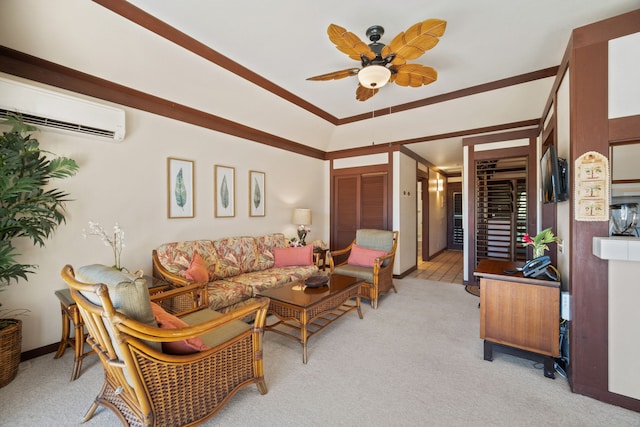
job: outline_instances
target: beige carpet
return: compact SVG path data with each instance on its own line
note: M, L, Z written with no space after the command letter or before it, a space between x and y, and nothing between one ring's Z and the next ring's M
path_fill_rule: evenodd
M273 333L266 333L264 353L266 381L270 391L263 397L254 386L241 390L218 415L205 426L547 426L577 427L604 426L640 426L640 414L571 393L566 379L559 376L555 381L544 377L540 366L530 361L495 352L493 362L483 361L483 344L479 337L478 298L467 293L462 285L411 279L395 280L398 293L382 297L377 311L365 304L363 321L352 312L310 339L309 362L304 366L301 361L301 346L294 341ZM87 358L79 380L69 382L73 358L68 350L62 359L54 360L52 354L22 363L17 379L0 390L0 426L78 426L102 383L102 369L95 358ZM118 419L108 410L99 410L86 426L119 426Z

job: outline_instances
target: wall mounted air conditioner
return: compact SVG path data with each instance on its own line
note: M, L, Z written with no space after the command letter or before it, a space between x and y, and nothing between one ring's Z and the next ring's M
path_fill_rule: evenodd
M123 110L29 85L6 79L0 77L0 119L7 117L15 112L21 114L24 122L40 127L62 130L121 141L125 134L125 114Z

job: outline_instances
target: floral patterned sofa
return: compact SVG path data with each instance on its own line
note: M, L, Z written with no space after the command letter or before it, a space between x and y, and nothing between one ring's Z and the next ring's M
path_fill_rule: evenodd
M153 277L168 282L173 286L185 286L196 281L189 273L191 263L201 257L206 267L205 279L208 283L208 296L210 308L220 312L227 312L242 305L259 291L269 288L280 286L288 282L307 278L318 273L318 268L313 261L312 248L308 248L309 256L300 262L300 256L291 257L289 251L305 248L290 248L284 234L277 233L253 237L227 237L214 240L201 240L166 243L152 251Z

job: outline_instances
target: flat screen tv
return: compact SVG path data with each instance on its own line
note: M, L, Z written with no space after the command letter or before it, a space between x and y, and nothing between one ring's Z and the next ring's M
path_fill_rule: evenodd
M565 159L558 158L557 153L554 146L549 146L544 153L541 159L542 200L544 204L555 203L568 200L568 178L567 163Z

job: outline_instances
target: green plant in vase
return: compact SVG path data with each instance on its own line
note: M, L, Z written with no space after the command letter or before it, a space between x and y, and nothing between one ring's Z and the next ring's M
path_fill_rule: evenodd
M51 180L67 178L75 174L78 169L77 163L72 158L58 157L41 149L38 141L30 134L37 129L24 123L19 116L12 116L1 124L12 126L10 131L0 133L0 291L4 290L12 281L27 280L29 275L34 273L37 265L20 262L14 244L15 239L25 238L42 247L58 226L65 221L64 202L68 201L68 193L50 187ZM16 318L29 311L25 309L0 310L0 388L13 380L17 374L20 360L22 321Z
M560 240L551 230L551 228L547 228L540 232L535 236L532 239L529 234L525 233L523 240L523 244L526 246L532 246L533 250L533 258L537 258L543 256L545 251L550 249L547 244L552 243L558 242Z

